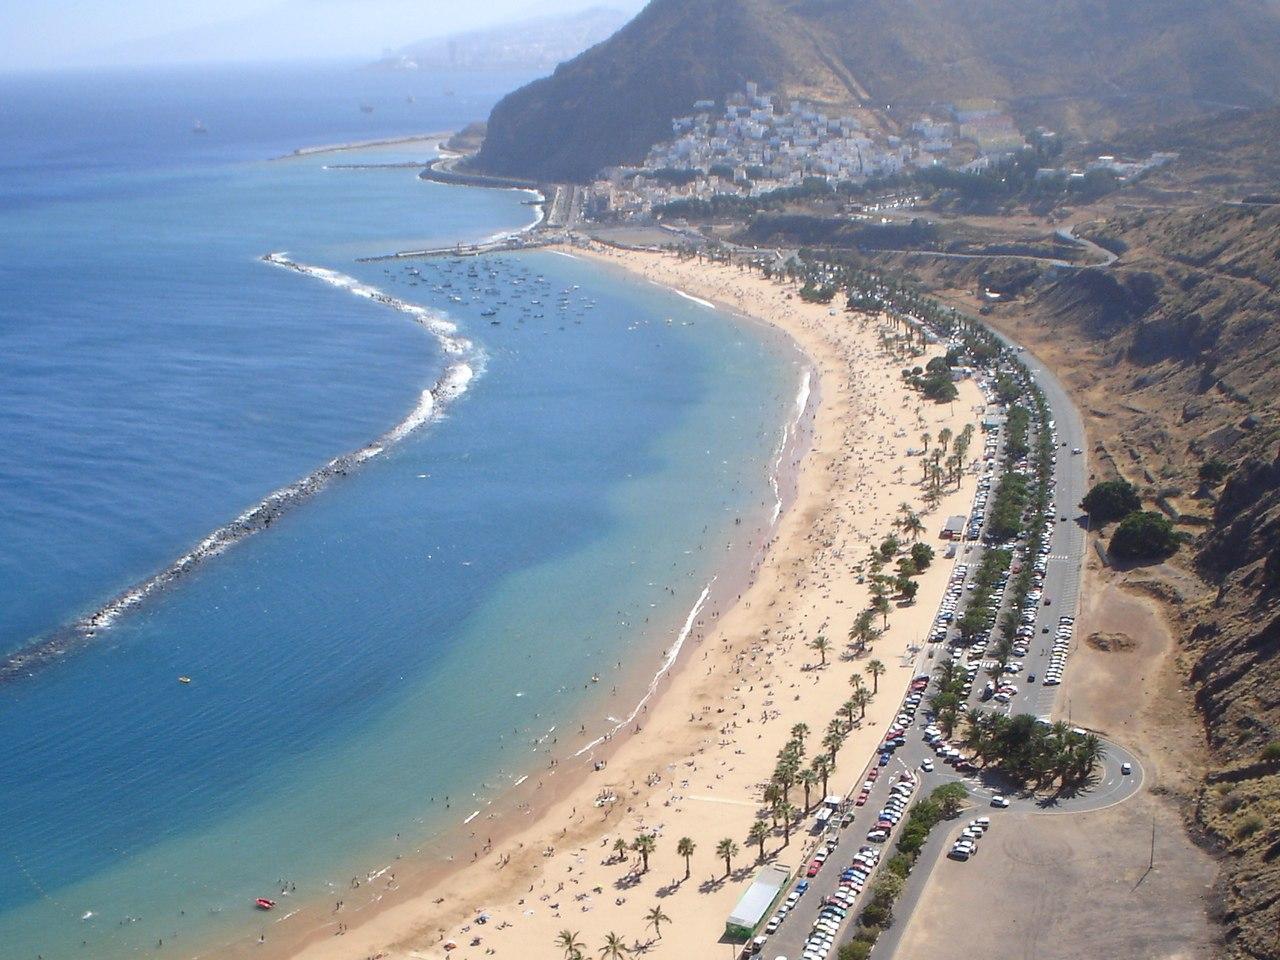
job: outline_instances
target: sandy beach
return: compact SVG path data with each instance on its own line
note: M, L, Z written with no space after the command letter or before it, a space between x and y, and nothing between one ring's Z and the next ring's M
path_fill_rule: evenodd
M919 662L921 645L952 566L937 535L948 514L967 513L977 479L969 472L932 512L923 512L919 457L906 452L946 426L958 434L982 400L976 385L963 381L957 403L939 406L923 401L900 382L900 364L879 347L878 320L799 301L794 288L732 267L604 247L566 252L599 260L785 330L810 358L817 376L811 447L794 469L794 501L781 517L751 583L725 612L707 610L638 725L608 745L604 770L563 757L506 824L472 823L475 860L415 883L410 865L369 882L386 889L377 907L355 911L335 903L276 927L263 943L218 954L325 960L368 958L562 958L556 937L565 928L577 934L586 955L597 955L609 932L648 956L677 958L731 950L722 939L725 919L758 868L757 848L745 839L762 808L762 790L795 723L809 725L809 755L818 750L824 728L852 693L851 680L874 657L887 667L861 727L850 734L839 754L829 792L846 793L861 777ZM903 501L922 512L938 559L921 578L916 604L893 607L886 632L866 655L853 659L845 648L849 628L870 597L853 570L888 533ZM797 868L811 846L807 817L785 845L780 826L765 845L766 860ZM620 859L612 845L643 832L658 838L646 873L633 852ZM741 847L728 877L715 845L726 837ZM825 667L808 643L820 634L832 641ZM689 874L675 844L684 836L695 841ZM657 905L668 918L657 935L645 916Z

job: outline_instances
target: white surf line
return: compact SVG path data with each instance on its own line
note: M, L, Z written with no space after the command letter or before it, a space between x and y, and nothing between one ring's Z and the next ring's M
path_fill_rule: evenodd
M776 525L780 516L783 504L779 484L779 476L787 449L793 435L798 432L799 426L806 412L811 394L811 370L805 369L795 403L796 413L795 418L784 423L781 440L770 476L770 482L775 498L775 503L770 522L771 527Z
M508 188L508 192L513 192L529 194L536 202L532 205L535 212L533 220L528 224L515 230L506 230L497 232L473 243L463 243L464 247L473 246L478 247L516 239L531 232L545 220L545 205L548 199L539 191L528 188Z
M707 584L691 609L683 626L662 665L651 681L646 692L626 719L616 723L608 733L597 738L574 753L572 757L577 758L590 751L609 739L621 729L633 722L656 691L659 683L664 675L671 669L691 631L697 616L708 598L711 587L718 578L714 576Z
M276 490L210 534L164 569L123 591L94 612L0 660L0 682L10 680L90 642L99 630L111 627L122 614L137 607L165 587L196 569L200 564L270 526L288 510L315 494L333 480L378 456L425 425L440 418L450 403L465 393L474 377L483 371L484 354L458 333L456 325L441 313L399 299L334 270L297 263L280 252L264 256L262 261L309 276L409 315L432 334L446 354L455 358L434 385L423 391L417 403L401 421L365 446L334 458L302 478Z
M706 308L713 310L719 309L715 304L711 302L688 293L682 290L677 287L666 284L652 278L645 278L652 284Z
M575 260L581 260L581 257L568 252L554 249L550 249L545 252Z

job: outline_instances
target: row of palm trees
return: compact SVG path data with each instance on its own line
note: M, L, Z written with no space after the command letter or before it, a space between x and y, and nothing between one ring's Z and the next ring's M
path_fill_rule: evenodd
M1011 716L971 708L965 715L963 742L979 761L996 767L1020 782L1041 789L1058 782L1064 788L1078 787L1087 781L1103 757L1104 750L1100 739L1092 734L1075 732L1064 722L1045 724L1028 714Z
M588 948L578 933L565 928L557 935L556 944L564 953L565 960L585 960ZM627 946L622 936L614 932L610 932L605 935L604 943L595 951L602 960L621 960L632 955L636 950ZM659 905L655 905L645 914L646 928L652 927L658 939L662 939L661 924L672 922Z

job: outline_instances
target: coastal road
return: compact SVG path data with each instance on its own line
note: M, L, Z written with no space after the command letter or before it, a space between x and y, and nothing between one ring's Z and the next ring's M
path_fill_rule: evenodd
M1110 267L1117 261L1118 255L1094 242L1079 236L1074 232L1079 224L1072 224L1056 231L1058 236L1067 241L1083 247L1099 258L1099 262L1080 266Z
M991 806L991 797L1003 792L1010 801L1009 811L1043 814L1083 813L1122 802L1142 788L1144 774L1138 759L1118 744L1104 742L1104 759L1089 788L1075 794L1034 797L1019 796L995 777L964 776L938 761L934 773L924 774L920 762L935 755L914 730L875 783L866 806L855 809L851 824L840 831L839 844L802 898L763 949L767 958L798 958L821 910L822 900L838 887L840 872L866 842L866 837L899 774L910 769L920 783L915 797L923 796L942 783L959 780L969 789L972 806L957 822L943 822L931 835L894 911L899 920L883 935L872 953L876 960L891 958L934 865L944 855L959 825L974 815L991 815L995 829L1004 810ZM1047 718L1055 715L1060 696L1067 699L1063 718L1069 720L1069 691L1039 683L1049 662L1053 636L1060 616L1078 614L1082 569L1087 542L1085 525L1078 506L1087 488L1087 453L1072 454L1086 444L1083 422L1060 382L1030 355L1021 355L1047 402L1057 435L1054 496L1055 514L1038 618L1015 696L1007 708L1012 713L1029 713ZM794 860L798 875L802 875L819 838L811 836ZM959 556L973 575L980 552L973 544ZM836 940L846 937L863 901L860 896ZM885 858L893 854L893 838L881 847ZM1122 774L1121 765L1128 763L1132 772ZM1026 676L1036 675L1037 683L1027 683ZM930 666L922 653L921 668ZM855 779L853 793L864 777Z

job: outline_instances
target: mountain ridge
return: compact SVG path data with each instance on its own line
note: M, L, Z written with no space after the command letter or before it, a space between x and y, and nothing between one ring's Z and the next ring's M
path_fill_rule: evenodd
M480 170L542 179L583 181L612 164L638 162L651 145L669 137L671 118L686 112L701 98L720 99L752 80L764 88L829 107L875 110L892 126L896 113L957 99L988 97L1006 102L1019 120L1053 124L1078 133L1109 135L1138 116L1164 122L1206 114L1230 105L1258 107L1280 102L1280 7L1266 0L1138 0L1124 5L1092 0L1014 2L1010 0L654 0L637 16L609 39L503 99L491 113L488 139L474 162Z

